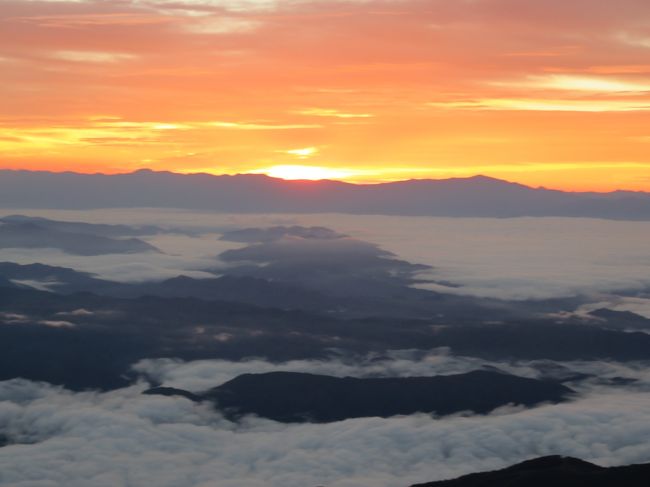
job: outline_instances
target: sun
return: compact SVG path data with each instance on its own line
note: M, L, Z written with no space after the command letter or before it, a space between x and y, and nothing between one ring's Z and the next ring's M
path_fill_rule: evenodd
M266 174L271 177L289 180L312 180L333 179L337 180L349 178L355 174L351 171L318 166L296 165L278 165L259 170L254 172Z

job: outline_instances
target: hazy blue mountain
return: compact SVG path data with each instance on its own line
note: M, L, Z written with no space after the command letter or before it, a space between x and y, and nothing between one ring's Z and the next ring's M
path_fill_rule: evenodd
M414 264L397 259L395 255L382 249L375 245L361 240L344 238L310 239L301 238L269 241L223 252L219 255L219 259L231 265L226 271L232 275L242 275L279 281L338 296L374 296L403 291L411 293L415 290L406 287L418 281L417 274L429 270L430 266Z
M140 225L134 226L118 224L104 224L70 221L63 221L47 219L48 218L20 215L9 215L4 217L0 218L0 223L31 223L36 225L41 228L61 232L67 232L89 234L107 237L127 237L151 235L169 231L153 225Z
M31 287L59 293L94 292L100 292L109 291L115 287L122 287L120 283L100 279L92 274L64 267L46 265L38 263L22 265L10 262L0 262L0 285L4 282L18 283L23 287Z
M0 248L54 248L70 254L87 256L107 254L116 254L146 252L158 252L158 249L142 240L135 238L127 238L121 239L108 237L91 233L58 230L47 225L43 226L40 222L26 221L6 221L0 223Z
M112 175L40 172L1 170L0 175L0 208L71 208L78 209L124 207L154 207L204 209L225 212L294 212L307 213L332 212L366 214L484 217L549 216L590 217L633 220L650 220L650 193L620 191L608 193L577 193L535 188L482 176L441 180L413 180L371 185L357 185L334 181L287 181L262 175L215 176L206 174L179 175L174 173L143 170L128 174Z
M526 461L501 470L467 475L457 479L419 484L410 487L556 487L645 487L649 484L650 476L650 464L644 464L605 468L575 458L558 456L548 456Z
M0 288L17 288L22 287L13 282L9 279L4 276L0 275Z

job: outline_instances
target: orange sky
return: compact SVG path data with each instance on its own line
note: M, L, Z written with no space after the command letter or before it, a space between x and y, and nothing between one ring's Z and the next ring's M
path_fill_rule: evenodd
M345 0L88 0L62 1L0 0L0 168L125 172L145 167L183 172L268 172L279 175L322 175L364 182L421 177L469 176L480 173L533 185L575 190L650 189L650 2L646 0ZM270 167L317 166L310 171Z

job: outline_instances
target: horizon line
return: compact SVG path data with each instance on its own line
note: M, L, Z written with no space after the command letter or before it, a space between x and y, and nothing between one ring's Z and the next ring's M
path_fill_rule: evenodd
M384 180L374 182L364 181L359 182L336 178L300 179L285 178L274 176L261 172L215 173L203 171L191 172L179 172L163 169L142 168L120 172L82 172L78 170L63 170L59 171L43 169L11 168L0 168L0 173L5 172L42 173L57 175L100 176L110 177L135 175L139 173L166 174L177 176L190 176L225 177L257 176L272 180L298 184L311 183L337 183L354 186L378 186L388 184L429 181L434 182L440 182L456 180L472 180L479 179L490 180L523 187L533 190L539 190L554 191L566 193L576 193L611 194L621 192L643 194L650 194L650 191L635 190L619 188L608 191L584 190L573 190L553 188L544 186L534 186L519 182L479 173L469 176L455 176L443 178L436 178L430 177Z

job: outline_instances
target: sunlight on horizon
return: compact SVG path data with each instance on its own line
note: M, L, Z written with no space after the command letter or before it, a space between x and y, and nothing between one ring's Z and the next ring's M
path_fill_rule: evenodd
M261 174L265 174L271 177L287 180L324 180L328 179L343 180L350 178L358 174L358 171L342 169L337 169L320 166L296 165L276 165L270 167L252 171L249 173Z

